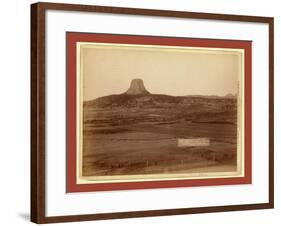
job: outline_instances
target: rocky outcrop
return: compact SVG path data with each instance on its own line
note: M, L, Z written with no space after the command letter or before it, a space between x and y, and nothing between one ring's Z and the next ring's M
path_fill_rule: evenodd
M125 94L132 95L141 95L150 94L146 89L145 87L142 79L133 79L131 82L129 89L125 92Z
M232 95L232 98L223 96L209 96L199 95L179 96L175 96L160 94L152 94L147 91L145 87L142 79L132 79L129 89L125 92L120 94L114 94L106 96L99 97L93 100L85 101L84 103L84 107L97 108L110 108L108 109L117 108L122 109L133 108L174 108L185 108L192 109L192 111L206 110L207 109L211 111L213 110L228 111L235 111L237 104L237 100L236 96Z

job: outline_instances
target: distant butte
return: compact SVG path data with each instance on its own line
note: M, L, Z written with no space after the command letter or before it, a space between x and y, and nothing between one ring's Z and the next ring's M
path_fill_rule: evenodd
M132 95L143 95L150 94L146 89L145 87L142 79L133 79L131 82L129 89L125 92L125 94Z

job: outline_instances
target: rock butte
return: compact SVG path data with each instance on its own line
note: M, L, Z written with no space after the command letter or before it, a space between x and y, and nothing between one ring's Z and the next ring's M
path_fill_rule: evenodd
M150 94L146 89L145 87L142 79L133 79L131 82L129 89L125 92L125 94L132 95L141 95Z

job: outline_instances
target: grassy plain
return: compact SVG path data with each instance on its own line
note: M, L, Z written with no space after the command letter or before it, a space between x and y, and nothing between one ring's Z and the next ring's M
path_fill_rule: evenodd
M236 171L237 153L237 102L236 98L206 97L175 97L160 95L150 95L134 97L116 95L95 100L84 103L83 112L83 159L82 176L138 175L176 173L219 172ZM210 146L202 147L177 147L177 138L210 138Z

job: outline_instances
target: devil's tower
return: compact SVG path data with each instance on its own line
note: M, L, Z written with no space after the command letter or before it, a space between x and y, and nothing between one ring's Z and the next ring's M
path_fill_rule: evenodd
M133 79L131 82L129 89L126 92L126 94L131 95L141 95L150 94L146 89L144 86L143 80L141 79Z

